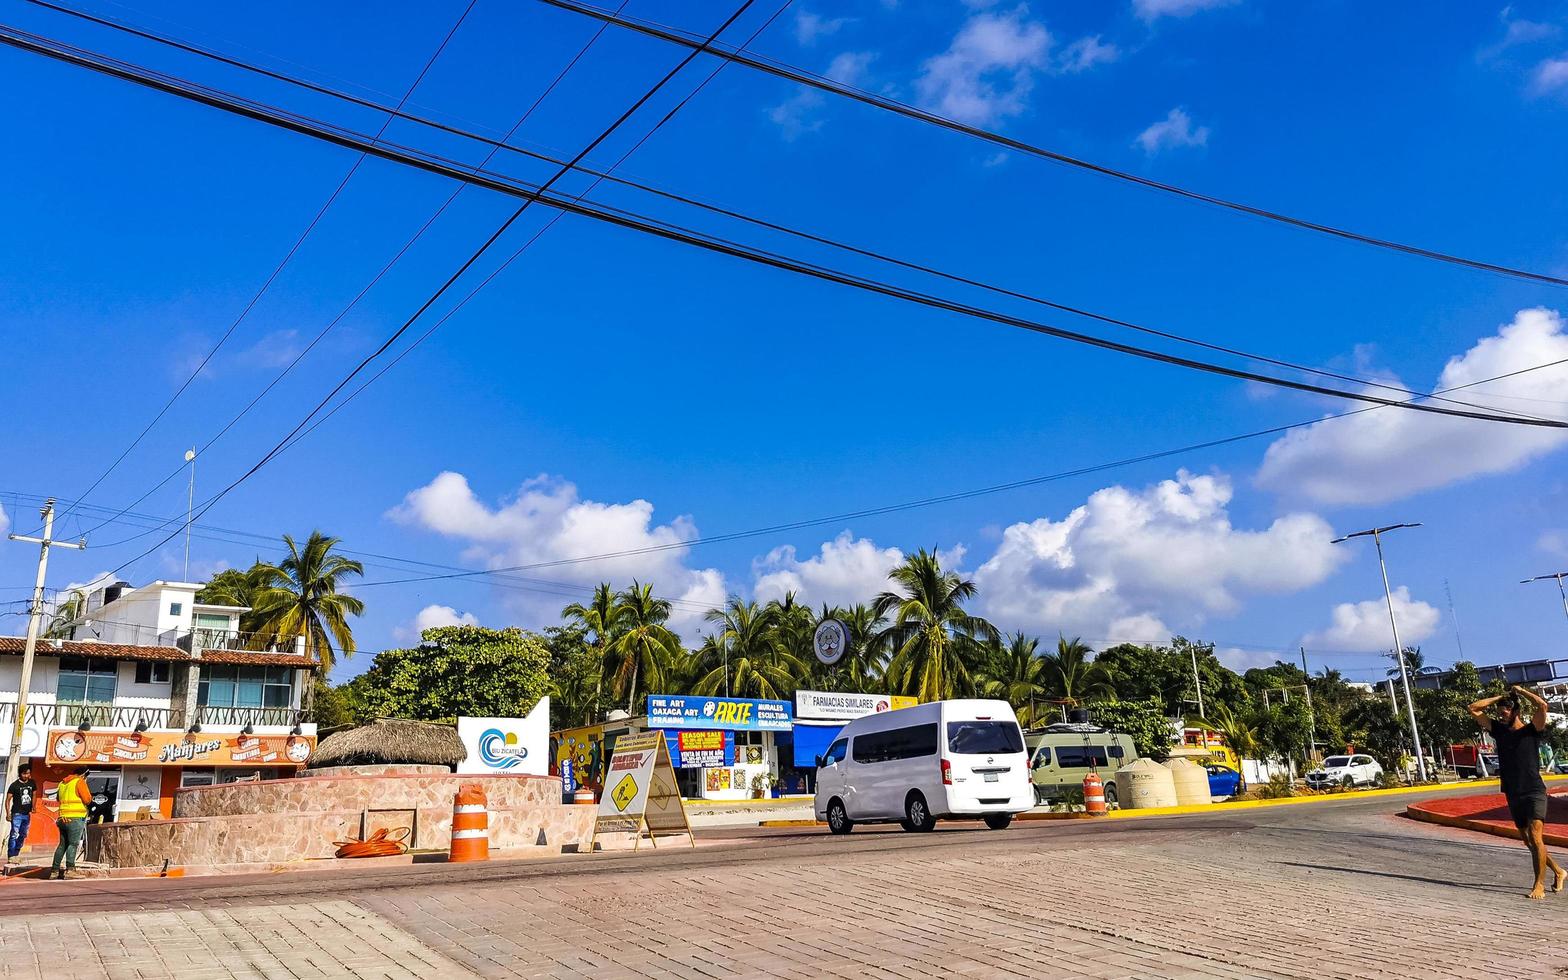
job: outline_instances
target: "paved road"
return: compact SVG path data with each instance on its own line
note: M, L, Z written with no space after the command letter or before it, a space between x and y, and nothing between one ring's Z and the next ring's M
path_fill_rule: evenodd
M967 976L1183 978L1364 977L1568 977L1561 939L1568 893L1535 904L1523 898L1527 864L1520 846L1398 819L1399 799L1373 798L1185 817L1016 825L1003 833L957 823L925 836L861 828L846 839L807 829L713 832L703 847L636 857L604 855L477 866L409 868L220 879L6 884L0 887L0 976L143 977L596 977L875 977Z

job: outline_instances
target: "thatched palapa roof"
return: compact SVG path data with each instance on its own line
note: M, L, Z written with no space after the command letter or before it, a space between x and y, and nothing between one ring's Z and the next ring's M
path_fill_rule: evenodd
M453 726L403 719L378 719L372 724L333 733L320 742L308 765L312 768L363 765L404 764L442 765L455 768L466 757L466 751Z

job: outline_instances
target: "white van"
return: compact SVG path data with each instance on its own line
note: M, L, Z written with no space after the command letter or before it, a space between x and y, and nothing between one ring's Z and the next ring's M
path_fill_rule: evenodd
M818 761L814 814L836 834L848 833L856 823L899 822L908 831L930 831L940 817L982 818L990 829L1007 828L1015 814L1029 810L1035 803L1022 732L1010 704L997 700L953 700L923 704L867 716L849 722Z

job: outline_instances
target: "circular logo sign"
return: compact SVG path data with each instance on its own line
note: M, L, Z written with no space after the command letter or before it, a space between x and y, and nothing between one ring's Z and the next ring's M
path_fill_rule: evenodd
M519 765L527 755L527 748L521 745L516 734L495 729L488 729L479 737L478 746L481 759L487 766L500 769L510 769Z
M832 619L826 619L819 623L814 634L813 647L816 658L824 665L831 666L837 663L845 653L848 643L848 635L846 627L839 621Z

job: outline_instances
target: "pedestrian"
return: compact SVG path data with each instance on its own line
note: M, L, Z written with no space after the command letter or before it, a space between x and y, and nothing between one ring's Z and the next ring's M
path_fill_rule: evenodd
M9 833L6 864L8 869L9 864L17 859L28 835L31 817L37 792L37 783L32 779L30 762L20 764L18 778L11 783L6 791L5 812Z
M1540 771L1540 746L1547 723L1547 702L1536 693L1520 685L1514 685L1508 694L1479 700L1468 706L1469 715L1496 741L1501 787L1511 816L1532 855L1535 873L1534 887L1529 894L1530 899L1543 899L1546 870L1550 868L1554 875L1553 892L1562 892L1568 874L1548 852L1544 840L1544 822L1547 812L1547 793ZM1521 716L1522 703L1525 699L1532 703L1531 718L1527 723ZM1487 712L1496 704L1499 717L1491 718Z
M70 769L58 785L58 818L56 822L60 836L51 867L51 876L64 881L67 871L74 871L78 852L85 833L88 810L92 803L93 794L86 781L76 770Z

